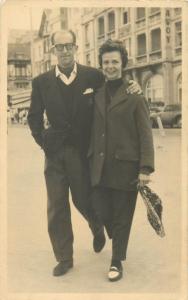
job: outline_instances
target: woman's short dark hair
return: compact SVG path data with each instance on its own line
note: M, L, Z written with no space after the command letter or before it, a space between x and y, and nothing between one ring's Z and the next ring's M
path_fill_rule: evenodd
M74 44L76 45L76 34L71 30L64 30L60 31L57 31L53 33L52 32L51 39L51 44L54 45L55 43L55 37L56 33L67 32L71 34L72 35L73 43Z
M122 61L122 67L125 68L127 64L128 60L128 54L126 49L122 41L118 40L114 40L108 39L107 41L103 43L99 49L99 64L102 68L102 56L104 53L116 51L120 52Z

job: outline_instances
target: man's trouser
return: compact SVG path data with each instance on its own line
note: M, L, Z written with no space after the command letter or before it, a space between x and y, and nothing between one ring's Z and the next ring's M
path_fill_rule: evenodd
M101 187L97 187L93 189L92 196L93 209L94 209L98 217L104 225L107 231L109 238L112 238L112 259L125 260L126 256L129 238L134 212L136 204L137 195L137 191L128 191L118 190L110 188Z
M79 153L74 147L67 145L59 152L51 158L46 157L45 164L45 177L47 189L48 199L47 216L48 214L48 230L55 256L58 261L67 261L73 259L73 236L69 198L69 189L70 187L73 202L75 206L88 222L93 234L95 234L101 227L97 222L97 220L91 208L90 193L91 193L90 180L87 160L82 158Z

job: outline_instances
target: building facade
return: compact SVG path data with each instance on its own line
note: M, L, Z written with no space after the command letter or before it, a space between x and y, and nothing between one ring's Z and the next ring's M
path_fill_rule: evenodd
M51 65L50 44L50 37L51 29L49 23L49 18L51 13L51 9L45 9L43 12L39 29L38 34L33 41L33 45L32 46L33 50L32 57L32 69L33 77L34 77L45 72L49 70Z
M25 44L15 43L17 44L9 44L8 47L8 75L7 73L8 79L8 90L13 90L29 88L31 87L31 80L32 76L31 71L31 60L30 49L30 45L29 43Z
M98 62L98 50L101 44L108 38L113 38L122 40L127 50L129 59L128 65L125 73L135 80L139 82L148 101L161 101L166 104L171 103L181 103L182 95L181 81L182 76L181 67L182 42L181 31L181 8L163 8L155 7L147 8L143 7L135 8L114 8L87 8L83 9L82 20L84 43L84 58L83 63L97 67L99 67Z
M17 113L21 110L28 109L30 101L31 87L32 74L31 65L31 47L30 43L23 44L17 43L15 44L8 44L8 61L7 72L8 70L7 79L7 95L8 107L13 114Z
M63 29L71 29L76 33L78 46L77 57L77 61L84 64L99 68L98 59L98 50L101 44L109 38L122 40L127 50L129 59L125 72L127 76L139 82L148 101L153 102L158 101L166 103L181 103L182 95L181 81L182 77L181 67L182 61L182 54L181 17L182 13L181 8L151 7L150 8L140 7L134 8L128 7L82 8L61 8L63 7L49 10L44 10L38 37L34 42L34 70L33 74L37 75L50 69L56 63L56 59L51 48L50 36L52 32Z
M14 112L18 112L19 110L28 109L30 101L31 88L32 74L31 51L31 31L25 30L9 30L8 44L7 67L7 95L8 109ZM36 33L35 31L32 33L33 37Z
M83 62L84 58L84 53L82 45L83 45L82 39L83 39L82 33L82 29L81 18L82 10L78 8L68 8L58 7L60 8L46 9L44 10L42 15L40 27L37 38L35 38L33 45L34 50L33 59L33 75L34 77L49 70L57 63L56 58L53 52L51 41L51 34L56 31L64 29L72 29L76 34L78 42L79 40L79 45L76 58L78 62Z

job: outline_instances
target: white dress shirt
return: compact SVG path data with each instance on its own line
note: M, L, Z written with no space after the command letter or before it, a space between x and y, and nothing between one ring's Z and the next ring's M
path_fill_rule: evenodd
M76 78L77 72L77 65L75 61L73 71L71 73L68 79L67 76L60 71L58 65L56 65L55 70L56 77L60 77L60 78L66 85L70 85L74 80Z

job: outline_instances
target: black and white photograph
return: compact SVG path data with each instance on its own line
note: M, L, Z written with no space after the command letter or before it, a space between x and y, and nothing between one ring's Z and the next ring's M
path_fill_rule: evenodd
M179 300L188 298L187 211L188 186L187 181L187 106L186 102L188 67L186 30L188 26L186 15L188 5L186 1L61 1L8 1L1 2L1 89L0 94L1 126L1 200L2 232L0 300L25 299L93 299L97 296L101 299L152 299Z

